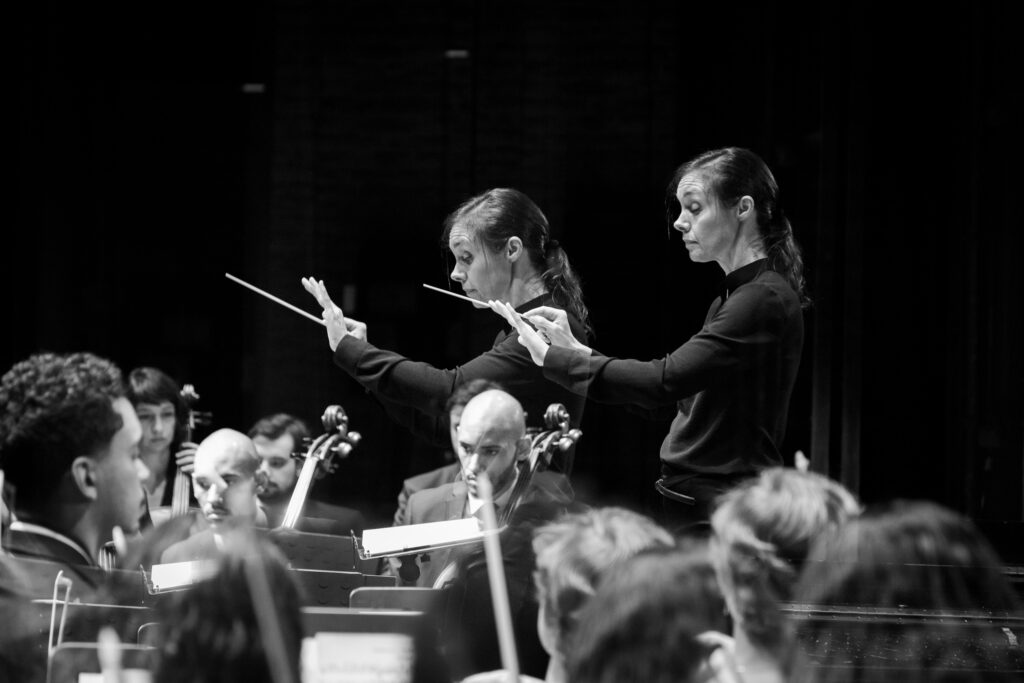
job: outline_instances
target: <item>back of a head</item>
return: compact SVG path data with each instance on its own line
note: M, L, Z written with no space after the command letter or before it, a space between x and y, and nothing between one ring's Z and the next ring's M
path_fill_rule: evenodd
M269 659L273 655L264 647L268 637L277 638L274 633L265 631L254 604L258 600L273 613L280 630L278 643L287 661L279 662L292 672L294 680L299 680L299 655L302 637L300 590L279 551L271 544L251 534L235 531L225 537L224 552L218 559L215 575L185 591L169 595L157 607L163 638L160 660L155 676L156 683L269 683L273 681Z
M816 539L831 532L858 513L859 507L852 494L839 484L823 476L788 468L771 468L727 493L721 498L712 518L712 554L722 587L738 627L742 628L754 643L766 647L775 647L784 633L776 604L790 599L799 571Z
M0 466L16 489L16 503L20 509L45 509L51 496L77 456L101 452L123 425L123 420L113 407L113 401L125 395L121 372L112 362L89 353L55 354L42 352L16 364L0 379Z
M857 680L882 681L893 673L871 668L881 665L899 668L901 680L1004 680L997 671L1024 667L1024 657L1018 648L1011 648L999 626L984 627L989 618L1023 616L1012 588L1002 573L1000 559L968 518L934 503L898 501L850 522L833 536L822 538L815 546L793 597L799 603L877 607L909 610L920 615L894 620L863 618L855 622L801 621L800 637L813 661L826 665L814 674L805 674L804 680L852 680L849 667L864 669ZM954 616L959 612L983 616L982 623ZM926 617L936 612L948 614L946 618Z
M621 681L641 681L653 683L695 680L708 655L708 648L695 637L706 631L726 632L728 628L723 602L707 552L700 550L653 550L641 554L612 568L601 581L597 592L580 611L579 624L570 641L567 656L568 679L578 683L611 683Z
M614 566L646 550L673 546L674 540L670 533L647 517L623 508L605 507L567 515L537 530L533 543L537 566L536 580L540 604L549 628L556 637L555 647L564 653L562 642L573 632L579 608L593 595L602 576Z
M1002 564L995 552L969 519L958 513L931 502L896 501L890 505L873 510L848 525L832 538L822 539L813 551L815 562L810 563L801 579L799 590L801 599L817 603L871 605L886 607L904 606L915 609L992 610L1015 609L1016 600L1001 571Z

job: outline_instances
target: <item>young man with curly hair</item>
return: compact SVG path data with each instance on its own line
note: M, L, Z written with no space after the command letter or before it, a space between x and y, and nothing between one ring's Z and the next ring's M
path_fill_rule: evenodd
M13 556L53 561L69 565L96 566L102 546L112 540L113 527L120 527L127 536L136 533L145 498L142 481L149 474L138 455L142 430L135 411L126 397L120 370L112 362L89 353L55 354L42 352L16 364L0 379L0 465L15 490L15 520L11 523L7 549Z

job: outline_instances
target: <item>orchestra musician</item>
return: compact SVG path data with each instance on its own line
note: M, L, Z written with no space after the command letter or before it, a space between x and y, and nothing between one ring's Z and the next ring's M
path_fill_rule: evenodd
M600 354L578 340L563 312L543 305L524 313L537 330L526 324L503 302L489 303L513 325L546 377L579 395L602 403L630 405L651 410L674 406L676 415L660 452L663 478L656 485L662 496L666 523L678 529L697 524L706 527L710 504L718 494L766 467L783 464L780 449L803 343L802 307L806 304L801 254L779 200L779 189L769 167L754 152L739 148L725 148L704 153L677 168L665 198L672 226L680 232L691 261L718 263L726 275L719 296L712 302L701 330L669 355L652 361L618 359Z
M138 451L143 429L127 396L120 370L110 361L88 353L55 354L42 352L14 365L0 381L0 463L15 491L15 518L10 525L6 548L13 556L51 561L72 568L76 566L97 567L102 547L113 539L113 527L118 527L127 535L136 535L145 505L145 493L142 484L150 474Z
M222 536L233 528L242 527L265 526L266 518L260 508L258 494L266 477L260 470L260 460L252 441L247 435L227 428L214 431L201 442L196 450L192 476L194 489L208 527L171 546L162 554L161 562L166 563L206 559L218 556Z
M467 200L445 220L444 239L456 262L450 276L481 309L490 298L505 301L519 311L544 306L565 310L567 323L578 338L588 338L589 325L579 280L571 268L565 250L552 238L546 217L530 198L515 189L495 188ZM500 332L491 349L455 369L440 369L369 344L366 324L347 317L331 300L322 281L303 277L303 286L321 304L334 362L389 408L396 406L419 411L443 424L446 403L456 387L474 379L485 378L498 382L521 401L530 427L542 427L544 412L550 403L564 403L578 427L584 400L562 388L544 381L543 375L509 331ZM570 460L555 464L568 474ZM439 445L443 445L443 428L436 430Z
M452 463L404 480L402 489L398 497L398 504L394 517L394 526L407 524L407 512L408 498L417 491L436 487L456 481L461 477L462 469L461 462L457 459ZM474 379L460 386L451 395L446 406L450 439L453 457L459 452L457 432L465 406L473 397L486 390L502 388L498 383L484 379Z
M183 427L187 420L187 410L181 398L181 390L176 381L159 369L152 367L138 367L129 372L127 395L134 407L143 429L143 434L140 446L140 454L150 473L145 483L149 511L172 505L173 489L169 482L173 481L176 469L181 468L186 474L190 474L197 444L182 440Z
M516 465L530 456L530 439L526 435L524 410L515 398L505 391L492 389L483 392L470 399L463 410L457 431L458 455L462 471L462 480L414 493L409 497L407 507L407 524L418 524L459 519L477 515L483 504L477 489L477 477L485 472L492 484L494 504L498 515L511 503L513 489L522 471ZM573 491L565 475L551 471L541 471L533 477L521 500L533 502L548 502L567 505L573 500ZM421 569L418 585L430 587L451 559L451 551L442 550L431 553L430 559Z
M264 483L258 495L270 529L280 526L292 497L299 477L300 467L293 454L300 450L310 435L308 428L302 420L285 413L278 413L259 419L248 432L260 461L260 470L264 475ZM298 525L300 531L346 535L363 532L364 524L362 514L356 510L306 499Z

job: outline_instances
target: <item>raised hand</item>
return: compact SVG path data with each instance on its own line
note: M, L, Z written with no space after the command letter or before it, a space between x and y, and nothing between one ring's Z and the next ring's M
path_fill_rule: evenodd
M567 348L589 354L592 350L580 342L573 336L568 320L567 314L564 310L545 306L541 306L521 314L549 341L551 345Z
M340 308L332 301L322 280L310 277L301 279L303 286L317 301L323 309L322 315L328 332L329 345L332 351L336 349L342 338L350 334L359 339L365 340L367 336L367 327L364 323L351 319L347 319Z
M512 306L507 303L491 300L486 303L493 311L505 318L518 334L518 341L529 350L532 360L539 366L543 366L549 345L547 341L516 312Z

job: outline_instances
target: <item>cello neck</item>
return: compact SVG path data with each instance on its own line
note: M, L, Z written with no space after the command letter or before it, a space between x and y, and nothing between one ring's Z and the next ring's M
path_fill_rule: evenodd
M185 474L180 468L176 467L174 480L170 514L171 518L176 518L184 516L188 514L192 488L189 475ZM192 415L190 410L189 421L184 431L184 442L190 442L193 437L193 432Z
M310 457L304 461L290 500L281 524L281 528L294 529L299 519L304 506L318 467L318 460Z

